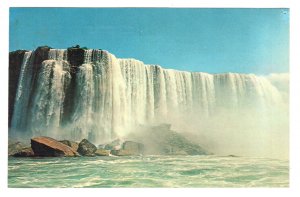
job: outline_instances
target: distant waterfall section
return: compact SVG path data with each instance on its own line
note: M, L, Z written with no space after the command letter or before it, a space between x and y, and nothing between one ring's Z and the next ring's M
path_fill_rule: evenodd
M45 51L39 49L24 52L19 70L10 123L10 136L22 135L27 136L35 136L40 135L79 140L86 138L96 143L101 143L125 136L140 125L149 125L161 123L170 123L172 127L183 132L187 131L203 140L211 137L210 141L222 137L226 140L235 140L234 136L250 138L255 135L265 142L269 140L267 132L276 132L272 126L277 120L282 120L282 116L288 116L288 99L269 81L267 77L250 74L227 73L223 74L211 74L199 72L189 72L165 69L157 65L147 65L140 61L133 59L119 59L105 50L75 50L49 49ZM225 132L232 132L233 139L228 138ZM263 132L256 132L259 127ZM210 142L202 142L208 146ZM233 134L239 132L241 136ZM281 114L279 118L276 114Z

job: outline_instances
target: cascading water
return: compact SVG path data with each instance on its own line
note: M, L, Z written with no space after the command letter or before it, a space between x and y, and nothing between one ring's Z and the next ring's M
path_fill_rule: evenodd
M84 50L84 62L78 66L75 71L68 58L68 50L50 49L48 59L43 61L37 74L37 81L33 80L35 52L26 52L23 61L15 100L13 116L10 131L15 135L26 133L30 135L45 135L60 138L66 138L76 140L87 138L97 143L108 141L120 136L124 136L136 126L140 124L149 124L165 122L169 122L175 127L195 121L195 125L205 125L204 121L215 118L220 114L234 114L242 116L250 110L253 116L260 115L256 124L261 124L264 129L268 126L266 122L267 116L288 103L282 96L280 91L265 77L248 74L227 73L223 74L212 74L197 72L188 72L164 69L156 65L146 65L140 61L132 59L118 59L113 55L103 50Z

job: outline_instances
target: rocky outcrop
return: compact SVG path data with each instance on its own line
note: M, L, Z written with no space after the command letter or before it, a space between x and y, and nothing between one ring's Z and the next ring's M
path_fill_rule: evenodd
M62 141L58 141L70 147L75 151L77 152L79 145L78 143L73 141L67 140L60 140Z
M109 156L110 152L110 150L101 149L97 149L95 153L96 156Z
M131 138L144 144L145 146L145 154L173 155L204 155L211 154L199 145L191 141L181 134L172 130L171 129L169 124L163 124L157 126L147 127L145 126L140 128L142 131L137 134L132 135Z
M80 155L85 156L95 156L95 151L96 153L97 148L94 144L90 143L87 139L83 139L79 144L78 150L77 150Z
M111 150L111 154L117 156L131 156L135 154L131 154L133 153L127 150L119 149L121 150Z
M62 156L69 157L78 156L78 153L75 151L70 147L52 138L48 137L42 137L44 136L40 137L36 137L31 139L31 147L33 151L35 156L55 157L64 157Z
M22 143L18 141L16 142L9 142L8 147L8 154L9 156L13 156L15 154L19 152L23 149L27 147Z
M35 70L36 69L40 69L40 67L43 61L47 60L48 59L48 55L51 48L52 47L45 46L41 46L37 48L34 52L34 58L33 62Z
M28 147L24 148L12 155L15 157L31 157L35 156L33 151L31 147Z
M77 67L84 63L84 54L85 50L81 48L79 47L81 46L75 46L77 47L72 47L68 48L67 53L68 57L67 58L68 62L72 65L70 66Z
M117 139L108 144L106 144L104 148L107 150L120 150L122 147L123 141L121 139Z
M107 149L111 150L111 154L117 156L127 156L140 155L144 153L144 145L140 143L132 141L127 141L123 142L122 140L118 139L109 144L105 146L105 149Z
M26 51L27 50L18 50L9 53L9 102L8 100L9 104L8 109L9 109L8 116L8 120L9 128L11 124L12 114L14 110L14 105L17 88L20 74L21 67L23 62L24 55Z
M144 153L144 145L141 143L130 141L125 141L122 146L122 150L128 151L129 152L133 155L139 155Z

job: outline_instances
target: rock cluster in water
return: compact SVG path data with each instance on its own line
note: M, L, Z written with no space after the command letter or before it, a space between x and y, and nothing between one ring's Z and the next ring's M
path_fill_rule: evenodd
M145 150L145 154L158 155L206 155L211 154L197 143L192 141L182 134L175 131L171 129L171 124L159 124L161 125L150 126L146 126L140 125L140 132L134 132L130 137L135 140L143 143L146 148Z
M186 138L180 134L170 129L170 125L164 124L159 126L149 127L150 131L144 133L140 133L144 136L134 136L135 141L131 140L127 140L117 139L107 144L98 145L98 147L86 139L81 140L80 142L76 142L68 140L63 140L59 141L55 139L45 136L33 137L31 140L31 147L25 145L19 142L9 142L9 156L20 157L65 157L88 156L108 156L112 155L117 156L128 156L149 154L164 155L205 155L209 153L200 146L191 142Z
M35 137L31 139L31 148L19 142L9 143L9 156L20 157L65 157L88 156L108 156L111 154L117 156L127 156L138 155L143 154L143 144L137 142L129 141L124 141L121 145L113 146L114 142L109 144L103 148L98 148L93 144L86 139L84 139L79 143L68 140L59 141L49 137L43 136L38 136L40 137Z

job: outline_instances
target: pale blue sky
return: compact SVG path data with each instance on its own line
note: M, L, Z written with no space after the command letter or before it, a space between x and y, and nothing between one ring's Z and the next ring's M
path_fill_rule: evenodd
M166 68L171 68L181 70L215 73L231 72L265 74L277 72L288 72L289 62L289 9L172 9L168 8L162 9L147 9L79 8L10 8L10 51L21 49L32 50L41 45L46 45L56 48L66 48L77 44L90 48L107 50L121 58L133 58L138 59L148 64L158 64Z

